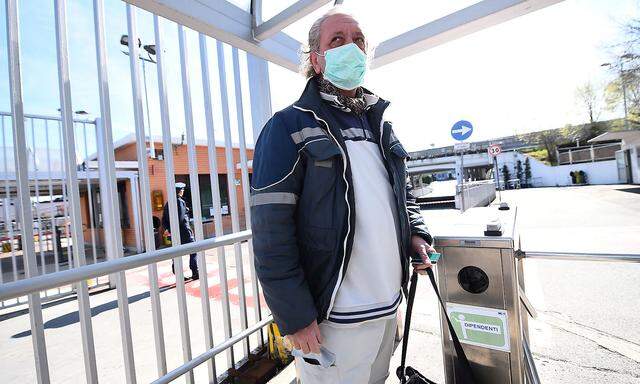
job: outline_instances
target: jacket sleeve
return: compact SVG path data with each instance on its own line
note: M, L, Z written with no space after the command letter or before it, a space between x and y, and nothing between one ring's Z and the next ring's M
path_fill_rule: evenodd
M265 299L283 335L292 334L312 323L317 317L317 311L300 263L300 258L296 235L296 224L295 215L298 199L302 188L303 172L298 155L298 150L280 116L276 114L264 127L255 147L251 191L251 223L252 227L255 268L264 293Z
M409 218L410 227L411 231L411 235L416 235L421 237L431 245L433 244L433 239L425 223L418 204L416 203L416 199L413 193L413 187L408 176L407 178L406 185L406 193L407 211Z

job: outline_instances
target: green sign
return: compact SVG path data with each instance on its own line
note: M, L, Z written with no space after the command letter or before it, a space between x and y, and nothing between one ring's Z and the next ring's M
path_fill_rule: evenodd
M510 350L510 339L509 335L507 314L505 310L496 309L463 305L452 303L447 303L447 312L459 339L461 343L464 343L509 352Z

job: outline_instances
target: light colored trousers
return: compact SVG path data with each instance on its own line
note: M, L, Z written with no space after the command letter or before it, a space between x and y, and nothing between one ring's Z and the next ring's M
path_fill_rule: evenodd
M388 376L390 360L393 352L396 333L397 320L394 316L392 319L375 320L348 327L340 327L323 322L319 326L323 341L322 346L335 355L336 359L334 366L326 368L321 366L307 363L300 357L295 358L296 371L299 383L306 384L383 384Z

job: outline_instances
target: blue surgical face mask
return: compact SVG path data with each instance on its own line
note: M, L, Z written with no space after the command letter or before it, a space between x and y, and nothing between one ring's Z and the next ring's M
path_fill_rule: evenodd
M352 90L362 85L367 67L367 56L355 43L351 43L327 50L324 55L318 54L325 57L324 78L340 89L347 90Z

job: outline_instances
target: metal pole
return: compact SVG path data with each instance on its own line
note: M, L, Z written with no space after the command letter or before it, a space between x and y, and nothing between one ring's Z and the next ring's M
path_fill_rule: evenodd
M241 74L240 69L238 48L232 48L232 57L234 73L234 80L237 118L238 122L239 146L242 184L243 190L243 198L246 228L251 229L250 200L250 186L248 172L248 163L244 122L244 110L242 94ZM258 281L254 266L254 258L252 242L250 240L247 245L249 253L249 260L252 285L252 293L254 300L254 313L256 322L262 319L261 317ZM262 344L263 336L261 332L260 337L260 344Z
M143 237L142 232L144 231L143 224L141 220L141 212L140 203L142 198L140 194L140 187L139 177L134 175L129 177L130 184L131 202L131 207L133 215L134 230L136 245L136 250L138 254L144 251Z
M237 201L237 195L235 181L235 167L229 113L224 51L224 45L219 41L217 41L217 49L220 79L220 87L222 99L224 136L225 142L225 150L227 182L229 197L229 203L232 221L232 230L234 233L240 231ZM237 276L238 290L240 299L239 304L241 328L244 331L247 327L247 315L245 297L245 288L242 264L242 251L240 243L234 244L234 252ZM245 351L250 351L248 340L243 342Z
M20 208L18 212L19 220L22 224L21 232L23 244L23 255L26 277L30 278L38 275L35 251L33 241L33 221L29 189L28 170L28 164L26 148L24 116L20 62L18 5L16 0L5 0L9 73L10 100L12 119L13 143L15 156L16 178L17 190ZM50 382L44 332L40 294L36 292L28 296L30 326L32 334L31 338L34 352L37 380L39 384L45 384Z
M528 344L528 341L523 337L524 358L525 364L525 369L529 383L532 384L540 384L540 380L535 363L534 359Z
M5 195L6 197L4 206L5 216L8 220L8 227L10 242L10 248L12 264L13 277L13 281L18 281L17 263L14 244L15 238L13 228L13 219L9 219L9 215L12 214L9 209L9 204L11 200L10 193L10 189L8 177L7 147L6 140L5 119L3 115L0 119L2 123L2 140L4 151L3 150L4 166L4 171L6 176L4 184L5 188ZM17 214L18 206L17 201L13 203L14 209L14 214ZM6 221L4 225L7 225Z
M58 241L56 232L57 228L56 224L56 217L57 213L55 207L53 203L53 189L51 171L50 145L49 136L49 120L45 120L46 151L47 166L48 174L48 187L50 204L51 212L51 223L52 237L54 257L55 271L58 272L59 270L59 256L58 252L57 241Z
M207 133L207 142L209 150L208 158L210 171L210 180L212 196L212 201L214 208L214 218L215 236L218 237L224 234L221 209L221 202L217 156L217 146L215 136L215 130L213 120L213 111L209 67L209 61L206 36L203 34L199 34L199 38L204 105ZM225 339L231 338L232 334L229 299L228 294L228 282L225 247L219 247L217 250L219 279L222 293L223 292L221 300L223 320L223 324ZM233 348L229 348L226 353L228 366L234 368L234 363Z
M40 215L40 208L39 183L38 181L39 179L37 161L37 157L35 143L35 132L34 119L31 117L30 122L31 134L32 154L34 170L34 180L35 202L35 207L36 221L38 228L38 243L41 265L41 273L43 274L47 273L46 270L45 254L43 249L42 236L42 223Z
M67 269L71 269L74 262L73 255L71 249L70 232L69 227L67 224L67 218L69 217L68 208L69 201L68 196L66 179L67 181L67 176L64 170L65 164L65 160L63 140L62 126L60 121L58 121L58 136L60 147L60 157L63 169L61 182L62 186L63 202L63 206L64 228L66 241L67 255Z
M196 241L201 241L204 239L202 221L202 213L197 159L192 107L187 43L185 30L183 26L179 24L178 31L183 97L186 135L187 139L187 150L189 166L189 175L191 194L192 208L194 223ZM205 344L206 349L211 349L213 346L213 331L211 321L211 312L209 298L207 269L205 252L198 252L197 257L198 268L200 275L200 295L203 317L203 321ZM212 359L207 362L209 382L216 381L216 376L215 361Z
M151 127L150 116L148 96L147 85L146 68L145 59L141 58L143 71L143 80L145 96L146 111L147 119L147 124L149 136L150 148L150 157L154 159L156 158L155 145L152 133Z
M87 196L89 219L89 228L92 244L92 248L93 262L97 264L97 258L96 241L94 227L93 203L92 196L92 191L90 178L89 174L88 159L88 147L87 132L86 123L82 123L83 131L84 133L83 138L84 144L85 170L85 174L87 190ZM96 279L95 284L98 285L98 279Z
M464 161L464 151L465 150L461 151L461 172L462 176L461 181L461 212L464 213L465 211L465 200L464 196L465 192L464 187L465 176Z
M129 51L130 67L136 136L137 140L136 144L141 196L140 201L142 206L145 247L146 252L155 250L155 242L153 228L150 185L149 184L149 174L143 113L140 92L140 83L139 68L137 61L139 56L137 43L128 44ZM149 264L148 269L151 286L152 306L154 325L154 335L156 339L156 353L158 360L158 370L163 369L164 364L164 341L158 284L157 269L156 264ZM138 35L137 31L135 10L131 5L126 4L128 34L132 42L136 41ZM181 275L177 284L178 292L184 293L184 282ZM187 344L188 353L190 357L190 344Z
M502 202L501 195L500 181L498 164L497 157L498 156L494 156L493 160L494 164L495 176L496 183L496 187L498 191L499 199L500 202Z
M82 230L82 221L80 207L80 199L78 186L76 154L73 115L71 97L71 88L68 63L66 8L66 0L55 0L56 39L59 87L61 106L62 123L65 133L65 172L67 176L67 186L70 193L70 209L75 267L86 265L86 260ZM89 383L98 383L94 343L87 280L77 282L78 307L84 356L86 379Z
M527 259L544 259L555 260L588 261L620 262L640 263L640 254L618 254L596 253L547 252L531 251L518 251L517 256Z
M160 108L160 113L162 129L163 151L164 155L166 187L167 192L170 227L172 247L180 246L180 233L178 221L177 200L175 185L175 181L173 157L173 149L171 137L171 131L165 79L164 76L164 66L163 45L158 16L154 14L154 31L156 42L156 53ZM175 273L178 304L178 314L182 340L183 356L183 360L188 361L191 359L191 352L190 337L183 269L182 261L182 257L177 257L173 260ZM193 382L193 371L187 377L187 382Z

